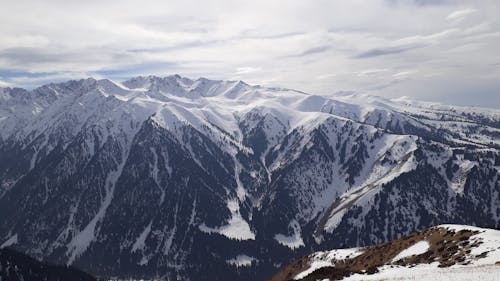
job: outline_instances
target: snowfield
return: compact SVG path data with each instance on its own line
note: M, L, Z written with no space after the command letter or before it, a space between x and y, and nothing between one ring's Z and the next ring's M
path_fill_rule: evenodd
M500 266L496 265L474 266L458 268L440 268L430 265L418 265L411 268L402 267L384 268L381 272L372 275L358 274L342 279L346 281L413 281L467 281L477 280L484 281L498 281L500 276Z

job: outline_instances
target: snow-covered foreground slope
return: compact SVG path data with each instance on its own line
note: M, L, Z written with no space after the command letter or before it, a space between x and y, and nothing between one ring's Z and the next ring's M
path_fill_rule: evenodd
M0 242L44 260L75 265L98 275L119 277L212 280L205 272L209 269L221 280L254 280L264 278L282 264L313 249L351 247L383 242L425 227L447 222L485 226L500 226L500 188L498 171L500 163L500 111L491 109L453 107L398 99L394 100L349 93L326 96L311 95L292 90L252 86L240 81L193 80L179 76L159 77L136 77L122 83L91 79L45 85L32 91L16 88L0 88L0 234Z
M272 278L273 281L286 280L414 280L466 280L497 280L500 275L500 231L462 225L439 225L384 244L358 248L334 250L314 253L299 260L284 268Z
M369 276L362 274L358 274L344 279L342 280L357 281L399 281L410 280L433 281L469 281L473 280L490 281L495 281L499 279L500 273L500 266L496 265L487 265L483 266L471 266L456 268L439 268L432 266L417 266L410 268L393 268L389 270L385 270L379 273Z

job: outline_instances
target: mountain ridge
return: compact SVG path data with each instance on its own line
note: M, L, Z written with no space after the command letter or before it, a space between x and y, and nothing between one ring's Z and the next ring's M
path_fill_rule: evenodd
M358 248L346 249L339 249L314 253L303 257L284 267L269 280L275 281L288 280L411 280L418 274L426 273L422 280L438 280L457 273L462 280L468 280L475 278L475 274L481 273L484 277L493 279L498 275L500 262L500 231L496 230L460 225L438 225L391 241L387 243ZM481 266L490 266L482 269Z

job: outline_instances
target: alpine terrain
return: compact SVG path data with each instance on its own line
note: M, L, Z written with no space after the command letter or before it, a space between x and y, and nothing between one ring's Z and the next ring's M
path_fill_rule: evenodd
M18 88L0 88L0 244L46 262L74 266L100 277L182 280L264 280L294 259L314 251L362 246L385 242L431 226L448 223L500 228L500 111L493 109L456 107L405 99L388 99L347 92L326 96L312 95L292 90L249 85L240 81L193 80L175 75L162 78L153 76L133 78L122 83L105 80L88 79L47 85L29 91Z

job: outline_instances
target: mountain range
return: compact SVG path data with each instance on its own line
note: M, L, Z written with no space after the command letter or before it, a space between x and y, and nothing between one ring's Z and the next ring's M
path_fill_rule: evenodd
M32 90L0 87L0 244L47 262L75 266L99 277L140 278L161 278L171 280L264 280L295 258L316 251L383 243L431 226L448 223L500 228L500 110L494 109L450 106L401 98L390 99L349 92L320 96L287 89L248 85L241 81L194 80L176 75L167 77L141 76L120 83L105 79L87 79L48 84Z

